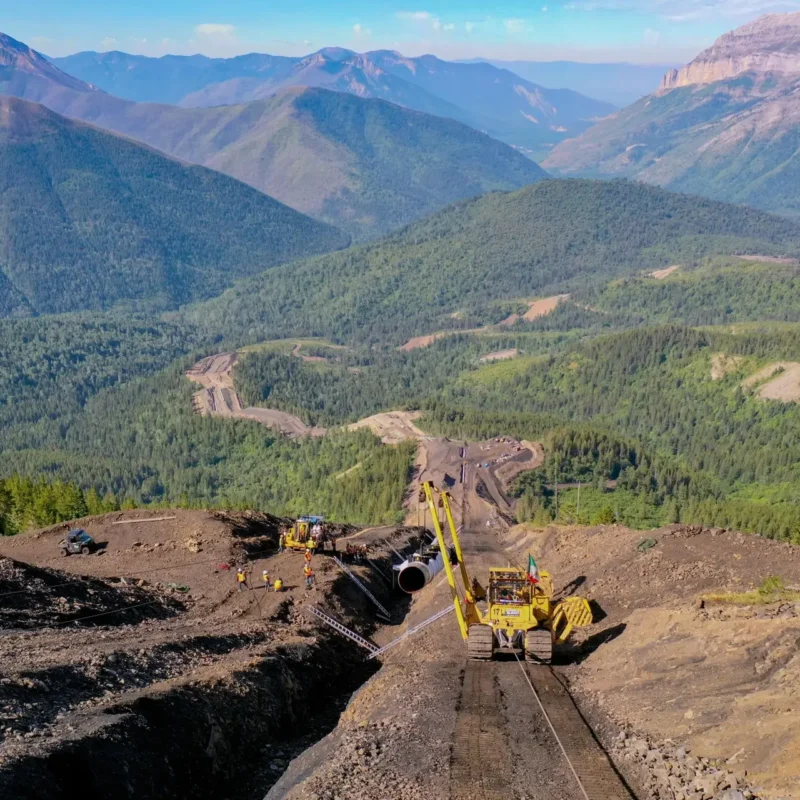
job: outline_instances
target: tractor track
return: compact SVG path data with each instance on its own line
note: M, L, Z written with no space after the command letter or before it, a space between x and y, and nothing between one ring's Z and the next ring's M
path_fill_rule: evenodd
M503 733L504 721L500 712L501 702L500 692L491 663L467 661L464 672L461 698L459 704L450 763L450 800L500 800L508 795L503 779L506 772L503 756L505 752Z
M557 744L569 769L569 779L572 784L571 794L584 800L636 800L634 795L616 770L577 707L562 679L552 668L519 662L523 675L516 674L516 665L511 662L466 661L450 760L449 800L497 800L514 796L509 781L515 765L508 763L506 736L512 732L503 712L503 694L500 683L511 681L516 690L514 698L530 697L530 716L536 726Z
M562 677L549 666L527 664L517 659L522 671L578 785L585 800L634 800L635 797L615 768L608 756L579 710Z

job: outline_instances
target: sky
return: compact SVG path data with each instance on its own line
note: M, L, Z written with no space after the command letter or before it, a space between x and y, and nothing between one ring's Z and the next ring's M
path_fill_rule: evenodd
M409 3L402 0L223 0L138 0L122 3L105 0L0 0L0 30L53 57L84 50L116 50L153 56L196 53L226 57L254 51L299 56L333 44L359 51L388 48L410 56L432 53L446 59L479 57L511 60L609 62L624 61L655 64L677 64L690 60L722 33L766 13L800 11L800 0L536 0L421 0Z

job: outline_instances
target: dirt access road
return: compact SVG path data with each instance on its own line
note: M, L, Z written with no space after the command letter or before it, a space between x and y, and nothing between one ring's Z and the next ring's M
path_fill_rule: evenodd
M327 432L324 428L307 426L299 417L277 410L244 406L234 387L233 376L233 369L238 359L238 352L230 352L213 355L203 359L193 366L186 374L186 378L204 387L193 396L193 403L196 413L206 416L219 416L253 420L278 430L285 435L291 438L308 435L321 436Z
M218 416L252 420L276 429L290 438L305 436L324 436L328 429L315 426L310 428L299 417L279 410L256 407L245 407L234 388L233 373L239 354L235 352L226 352L207 357L198 362L186 374L187 379L204 387L193 395L193 405L195 412L204 416ZM388 411L370 416L348 426L348 430L369 429L386 444L397 444L408 439L422 440L432 438L413 424L423 413L418 411ZM292 352L295 356L311 362L326 361L320 357L301 355L299 348L303 345L298 343Z
M632 795L597 744L559 678L547 668L537 668L512 660L487 663L468 663L464 645L451 615L395 648L384 657L381 670L352 699L336 730L293 762L267 796L268 800L420 800L430 798L457 800L532 800L549 796L567 800L586 800L540 709L527 679L538 687L546 707L555 717L591 800L629 800ZM506 563L511 556L496 533L507 530L502 513L477 487L497 479L483 464L509 442L467 444L438 439L427 443L427 462L418 479L434 479L450 485L457 525L464 525L462 542L470 569L482 577L490 565ZM406 625L413 626L449 604L449 590L443 575L415 598Z

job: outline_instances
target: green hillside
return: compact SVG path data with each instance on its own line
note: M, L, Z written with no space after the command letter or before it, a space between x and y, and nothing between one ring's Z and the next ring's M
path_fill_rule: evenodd
M683 519L759 531L784 538L800 538L800 508L796 501L800 475L800 404L761 400L743 381L765 363L797 357L800 352L800 330L795 326L784 331L734 335L675 327L646 328L589 340L535 364L511 361L500 370L487 366L470 372L430 402L432 429L453 437L507 435L549 438L550 457L545 477L563 482L580 480L592 486L618 478L620 488L645 501L655 524ZM711 376L715 353L737 357L725 375ZM624 508L625 503L608 495L604 502ZM624 514L620 519L631 524L638 521Z
M506 145L453 120L413 111L379 100L367 100L347 94L316 89L288 91L254 105L217 110L193 110L185 113L195 121L192 132L171 151L250 183L287 204L352 233L357 238L373 237L397 228L456 201L493 191L517 188L545 177L546 173L532 161ZM219 123L209 130L208 119L212 114L231 118L224 126ZM256 130L251 123L255 115L260 121Z
M800 225L765 214L629 182L545 181L512 193L496 193L451 207L377 243L294 264L245 281L213 301L189 310L186 318L237 338L321 335L350 340L398 343L416 334L497 321L509 313L494 302L599 286L614 277L627 276L677 263L690 264L719 253L751 253L781 255L800 249Z
M8 97L0 97L0 262L0 315L40 313L107 308L123 303L155 308L172 308L195 299L214 296L236 279L293 259L345 246L347 235L315 221L230 178L203 168L187 166L131 141L67 119L37 105Z
M771 74L745 73L734 78L705 85L684 86L645 97L578 136L557 146L542 164L554 174L636 178L677 191L683 191L796 216L800 213L800 167L798 163L798 120L796 99L800 83L796 78L777 78Z

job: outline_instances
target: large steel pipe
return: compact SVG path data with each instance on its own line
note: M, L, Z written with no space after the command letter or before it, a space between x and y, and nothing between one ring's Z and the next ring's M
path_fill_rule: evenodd
M399 566L397 581L400 589L409 594L413 594L419 591L429 584L434 577L443 569L444 564L441 553L434 558L426 562L420 561L407 561Z

